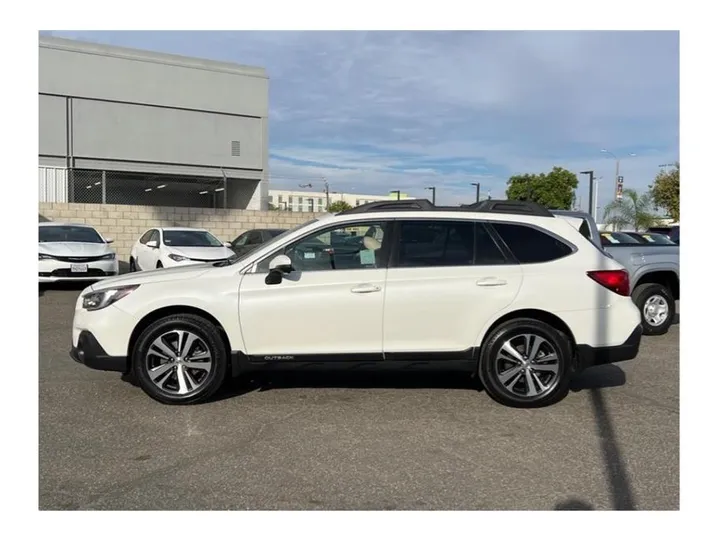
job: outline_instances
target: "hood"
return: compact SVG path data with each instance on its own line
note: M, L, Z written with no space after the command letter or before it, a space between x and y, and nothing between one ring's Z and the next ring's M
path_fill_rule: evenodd
M166 246L169 253L172 253L187 257L190 259L211 260L218 260L234 256L234 251L224 246L218 247L191 247L181 246L177 247Z
M99 256L114 252L107 243L92 243L70 242L39 242L39 253L57 256Z
M96 290L136 284L142 284L172 281L186 279L193 279L204 274L213 268L212 264L199 264L195 265L179 266L125 274L112 278L106 278L92 285L91 289Z

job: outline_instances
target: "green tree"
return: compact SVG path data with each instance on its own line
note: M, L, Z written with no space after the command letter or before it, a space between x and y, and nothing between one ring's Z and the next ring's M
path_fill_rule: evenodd
M676 162L672 170L662 170L655 178L653 184L649 186L651 197L656 207L663 208L674 221L679 221L680 217L680 175L679 171L680 165Z
M328 212L333 213L341 212L342 211L349 210L353 207L349 203L343 200L339 200L331 203L328 207Z
M507 198L513 200L532 201L551 209L571 209L573 202L574 192L578 185L577 175L561 167L555 167L548 173L516 175L511 177L507 182L508 186L506 193Z
M623 193L623 198L612 201L605 207L604 214L604 220L606 225L612 225L616 230L631 227L634 231L643 230L658 224L661 218L653 213L653 201L650 192L640 195L636 190L630 189L626 189Z

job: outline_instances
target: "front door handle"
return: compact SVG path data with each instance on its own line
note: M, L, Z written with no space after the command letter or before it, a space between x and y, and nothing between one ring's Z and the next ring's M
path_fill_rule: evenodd
M484 278L476 281L476 285L479 286L489 287L496 286L502 286L507 284L507 281L501 279L495 278Z
M353 293L362 294L367 293L378 292L381 290L380 287L368 284L363 284L352 288L351 291Z

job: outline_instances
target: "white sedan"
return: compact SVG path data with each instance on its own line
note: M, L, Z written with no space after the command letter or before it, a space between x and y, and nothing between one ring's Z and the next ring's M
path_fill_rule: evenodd
M129 265L131 272L149 270L160 268L219 261L227 259L235 255L229 244L222 242L207 230L192 228L169 227L165 228L153 228L148 230L136 241L131 250Z
M118 275L118 262L116 254L109 245L113 240L104 238L90 225L52 222L41 222L39 226L39 283L49 283L63 281L83 281L96 280Z

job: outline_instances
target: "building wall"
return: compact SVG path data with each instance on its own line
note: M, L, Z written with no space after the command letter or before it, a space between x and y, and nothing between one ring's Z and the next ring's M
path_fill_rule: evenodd
M297 211L326 211L326 194L321 191L285 190L269 189L269 201L274 207L282 210ZM347 193L331 192L329 196L330 204L337 201L344 201L354 207L359 205L382 200L397 200L397 194L379 195L369 195L359 194L351 192ZM399 198L404 199L410 198L407 194L401 193Z
M91 224L106 238L112 238L120 259L127 262L132 245L148 228L164 226L184 226L206 228L223 241L230 241L246 230L257 228L289 228L312 219L316 214L269 211L149 206L138 206L101 204L56 203L39 203L40 222L45 220Z
M139 172L154 174L228 178L248 183L242 191L253 190L253 194L244 198L260 209L263 191L267 191L268 143L268 78L264 69L54 38L42 37L40 41L39 60L40 166L78 169Z

